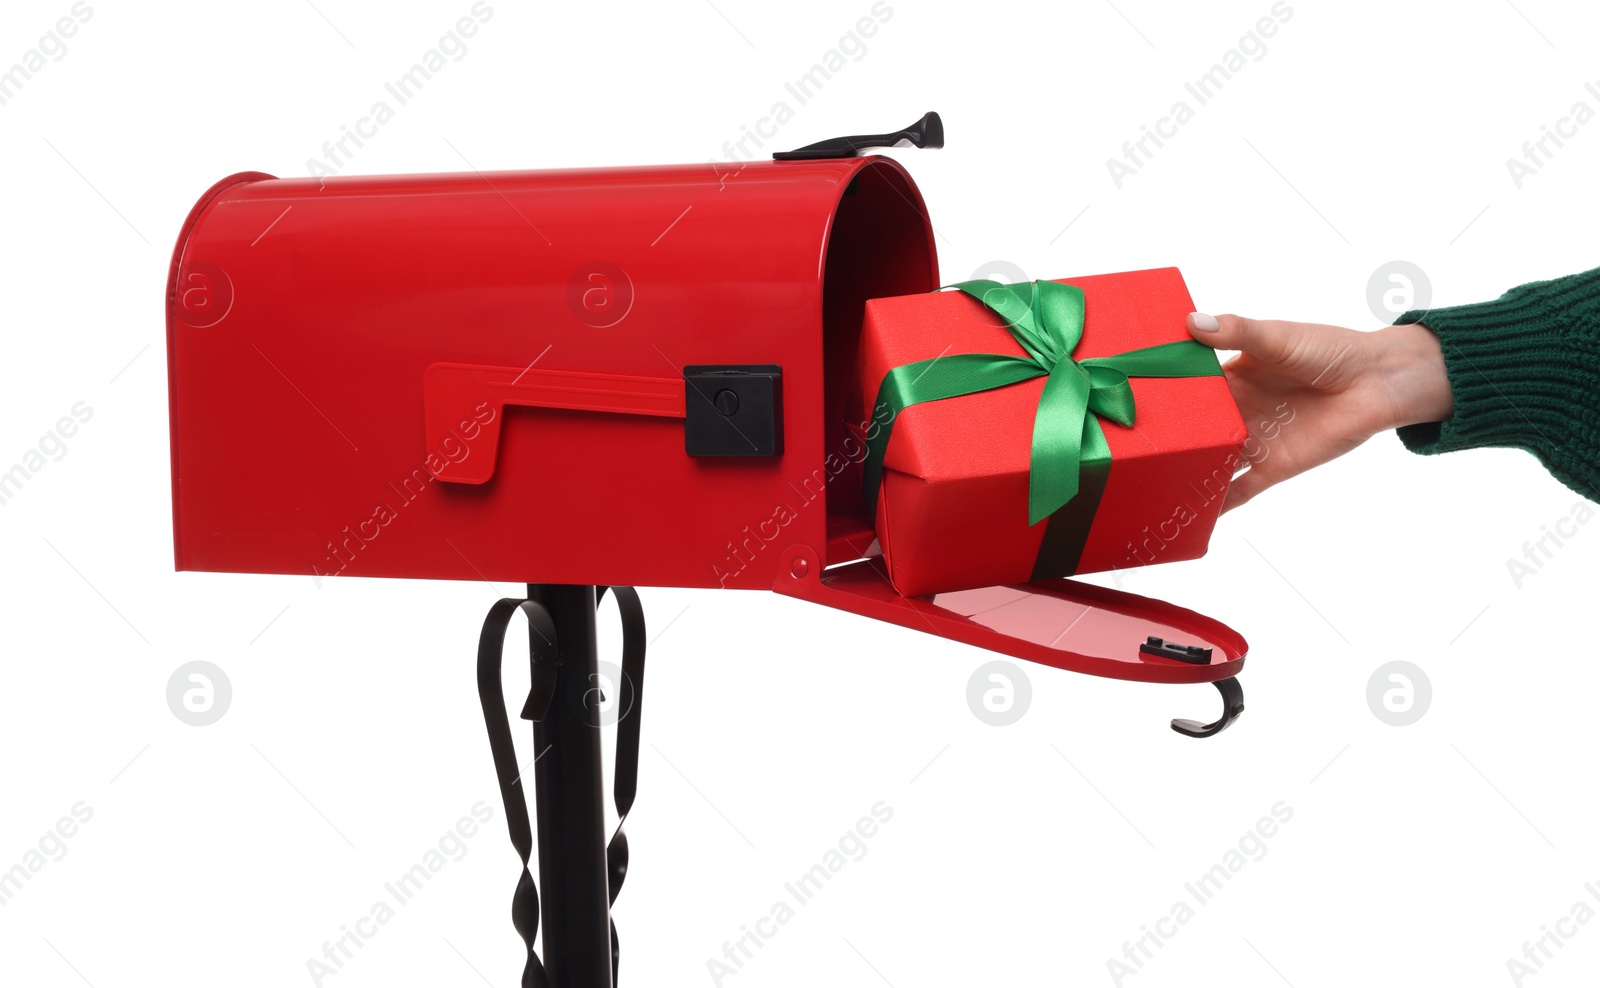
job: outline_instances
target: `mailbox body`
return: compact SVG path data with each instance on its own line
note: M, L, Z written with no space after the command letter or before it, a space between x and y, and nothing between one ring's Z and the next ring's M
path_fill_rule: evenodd
M1164 602L1066 580L915 598L900 597L884 577L862 496L859 426L867 426L853 374L865 300L933 290L939 284L932 229L916 185L894 159L873 157L719 165L284 180L249 172L219 182L197 203L180 231L166 294L175 558L178 570L585 584L767 589L1031 661L1101 676L1170 683L1206 683L1237 675L1248 650L1243 638L1221 622ZM685 431L697 387L742 367L746 397L779 405L757 455L725 455L740 444L710 443L720 455L694 455ZM1200 664L1140 651L1148 635L1214 649Z
M877 157L818 161L396 177L278 179L251 173L223 181L200 201L184 226L174 258L167 303L176 563L183 570L592 584L773 588L782 550L797 545L834 557L859 558L872 538L860 511L859 459L845 430L862 302L870 297L932 290L938 274L931 229L916 186L893 159ZM686 454L681 383L686 365L777 365L781 370L779 455L699 457Z

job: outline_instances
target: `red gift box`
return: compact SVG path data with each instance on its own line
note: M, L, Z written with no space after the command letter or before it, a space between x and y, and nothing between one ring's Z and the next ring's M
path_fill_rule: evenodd
M1030 466L1035 415L1046 380L1042 377L957 397L909 405L894 418L878 492L875 525L890 580L900 594L914 596L1195 558L1204 554L1233 473L1239 468L1247 431L1223 377L1131 377L1137 415L1131 427L1100 419L1112 460L1098 504L1086 489L1051 516L1031 526L1028 517ZM877 410L880 386L892 368L949 354L982 353L1026 356L999 314L960 291L869 300L866 304L859 356L863 407ZM1080 360L1190 339L1184 317L1195 308L1177 268L1166 268L1062 280L1084 291L1083 332L1072 357Z

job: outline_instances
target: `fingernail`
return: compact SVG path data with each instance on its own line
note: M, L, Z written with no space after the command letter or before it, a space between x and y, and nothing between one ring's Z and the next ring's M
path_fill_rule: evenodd
M1188 315L1188 324L1191 329L1208 332L1213 332L1219 330L1219 324L1216 318L1204 313L1194 312Z

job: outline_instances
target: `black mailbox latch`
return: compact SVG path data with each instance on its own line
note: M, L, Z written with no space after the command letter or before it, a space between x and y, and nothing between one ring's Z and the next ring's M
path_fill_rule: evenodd
M929 112L904 130L883 134L845 136L822 141L791 151L775 152L772 157L777 160L807 160L857 157L863 149L885 147L943 148L945 142L942 120L937 112Z
M1139 651L1143 653L1162 656L1193 664L1209 664L1213 653L1211 648L1181 644L1176 642L1166 641L1156 636L1149 636L1140 646Z
M685 384L685 447L688 455L698 457L774 457L782 454L781 371L780 365L688 365L683 368Z

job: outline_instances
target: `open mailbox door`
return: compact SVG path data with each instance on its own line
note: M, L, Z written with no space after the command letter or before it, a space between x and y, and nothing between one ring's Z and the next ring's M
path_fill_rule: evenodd
M873 556L825 568L804 547L792 547L784 553L774 591L1042 665L1103 677L1167 684L1216 683L1225 705L1221 718L1209 723L1175 718L1172 729L1193 737L1210 737L1229 727L1243 711L1242 691L1236 679L1244 664L1248 644L1238 632L1214 619L1163 601L1067 579L977 589L910 598L898 595L883 572L881 560Z

